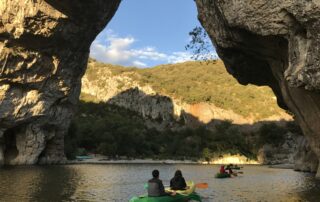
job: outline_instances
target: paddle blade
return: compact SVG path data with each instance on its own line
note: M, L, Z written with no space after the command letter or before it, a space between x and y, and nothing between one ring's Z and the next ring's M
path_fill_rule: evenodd
M236 173L238 174L245 174L241 171L240 171L238 172Z
M198 183L194 186L197 188L204 189L208 188L208 183Z

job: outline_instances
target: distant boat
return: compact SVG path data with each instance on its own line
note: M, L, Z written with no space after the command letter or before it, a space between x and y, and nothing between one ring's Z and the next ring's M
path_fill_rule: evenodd
M93 159L93 157L91 156L76 156L76 159L80 161L89 159Z

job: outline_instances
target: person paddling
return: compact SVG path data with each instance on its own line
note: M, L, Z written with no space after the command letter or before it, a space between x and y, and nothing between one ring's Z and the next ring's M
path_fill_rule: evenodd
M233 172L232 168L233 166L233 164L229 164L227 167L227 168L229 175L237 176L237 173Z
M153 178L148 181L148 196L151 197L158 197L163 196L172 195L172 194L165 192L164 186L163 185L162 180L159 179L159 174L160 174L158 170L153 170L152 173Z
M220 174L225 174L226 172L225 167L224 169L224 165L223 164L220 168Z
M187 187L187 185L183 176L182 177L182 172L179 170L178 169L175 173L174 177L170 180L170 186L171 190L185 190Z

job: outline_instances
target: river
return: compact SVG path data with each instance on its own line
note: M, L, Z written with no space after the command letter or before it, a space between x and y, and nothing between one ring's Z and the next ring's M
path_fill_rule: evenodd
M238 177L226 179L215 179L214 175L218 169L218 166L201 165L156 165L126 164L120 165L115 164L111 165L75 165L53 166L35 166L9 167L0 169L0 201L10 202L23 201L51 201L128 201L132 196L144 193L143 185L150 177L152 169L156 168L160 170L160 178L163 180L164 184L168 184L171 177L176 169L181 169L184 175L187 180L194 180L196 183L205 182L209 184L209 189L198 189L197 191L202 197L204 201L226 202L231 201L239 202L250 201L270 201L274 202L283 201L320 201L320 182L314 179L312 174L297 172L286 169L273 169L262 166L245 166L243 170L244 174Z

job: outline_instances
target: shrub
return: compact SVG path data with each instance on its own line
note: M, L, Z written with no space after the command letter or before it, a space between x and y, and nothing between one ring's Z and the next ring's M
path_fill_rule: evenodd
M285 140L285 136L286 132L287 132L285 128L281 127L274 123L269 123L271 124L265 124L260 128L258 132L259 136L259 145L261 146L264 144L269 144L277 146L283 144L283 143Z

